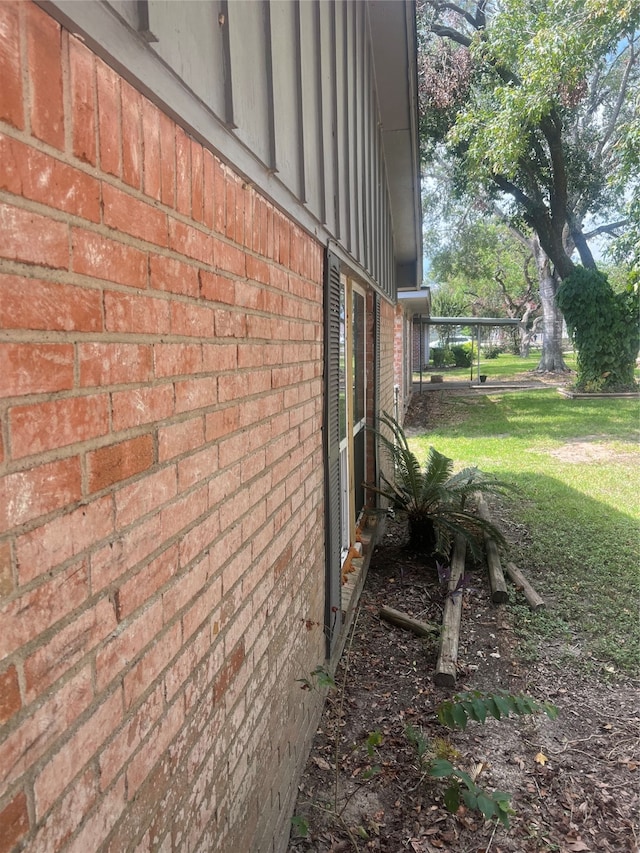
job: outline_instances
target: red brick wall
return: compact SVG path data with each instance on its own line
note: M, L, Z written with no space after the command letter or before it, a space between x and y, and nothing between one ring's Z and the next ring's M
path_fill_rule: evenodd
M31 2L0 5L0 736L0 851L103 851L272 850L287 833L296 775L315 727L319 699L295 683L323 658L322 615L323 598L322 419L322 248Z
M399 390L398 397L399 420L403 422L406 406L408 405L411 389L405 387L406 384L404 379L405 371L405 361L408 355L405 351L408 342L410 348L411 342L410 335L410 327L400 304L395 307L393 365L394 363L394 381Z

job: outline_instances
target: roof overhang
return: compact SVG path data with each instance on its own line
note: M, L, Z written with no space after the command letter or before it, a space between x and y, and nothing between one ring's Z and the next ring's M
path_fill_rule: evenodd
M520 320L516 318L467 317L441 317L423 316L419 318L427 324L432 325L467 326L519 326Z
M368 4L372 49L381 120L381 131L384 148L394 236L397 287L418 288L422 281L422 231L418 131L417 80L417 49L415 3L411 0L376 0Z
M428 314L430 306L430 290L426 288L424 289L398 292L398 300L407 313L415 315L424 313Z

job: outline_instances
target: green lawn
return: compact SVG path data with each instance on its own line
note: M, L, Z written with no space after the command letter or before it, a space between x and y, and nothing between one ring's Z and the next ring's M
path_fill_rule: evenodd
M550 606L540 617L517 604L518 622L530 652L541 637L561 638L568 649L582 648L579 661L604 673L640 671L640 572L639 407L636 399L566 399L553 388L473 397L450 397L442 425L410 440L413 448L423 460L431 444L461 465L474 464L511 482L518 490L503 509L515 531L527 529L518 546L508 555L533 581Z
M532 349L528 358L524 359L517 355L502 352L496 359L480 359L480 372L487 375L488 381L497 380L515 380L527 373L536 369L540 359L540 349ZM455 368L437 369L430 365L429 371L423 371L423 381L429 382L431 373L440 373L445 377L445 381L450 380L460 381L470 379L471 368ZM573 352L567 352L565 356L565 362L569 368L575 370L575 356ZM477 381L477 355L473 364L473 379ZM419 372L414 372L413 377L414 382L419 382L420 376Z

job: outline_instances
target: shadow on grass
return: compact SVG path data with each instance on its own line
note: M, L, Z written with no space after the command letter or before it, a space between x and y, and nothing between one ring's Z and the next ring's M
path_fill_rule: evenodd
M506 436L531 442L551 440L568 441L581 437L600 437L604 440L637 442L640 432L638 425L638 401L631 399L570 399L559 395L555 389L530 392L513 392L493 398L490 394L479 398L453 397L447 401L453 412L453 417L446 417L447 435L472 438Z
M609 663L616 669L630 675L640 675L640 621L638 617L640 522L630 514L586 495L555 478L542 474L504 471L505 476L513 478L518 483L518 494L504 510L505 517L516 524L526 526L528 537L518 540L509 556L530 578L542 596L548 600L548 615L556 616L585 641L583 660L589 666L602 669Z

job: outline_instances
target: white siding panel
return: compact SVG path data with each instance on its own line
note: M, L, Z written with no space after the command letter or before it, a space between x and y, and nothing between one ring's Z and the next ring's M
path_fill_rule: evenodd
M302 130L301 126L298 57L299 48L296 9L291 0L271 0L270 6L271 26L271 44L275 141L275 166L281 180L299 198L303 196L300 177L302 168L300 144Z
M221 7L220 2L200 2L196 0L182 0L178 3L173 0L150 0L148 5L149 17L149 28L158 41L151 44L151 48L162 58L197 96L218 116L224 119L224 76L222 30L223 25L220 21Z
M346 28L345 32L346 44L345 58L346 74L346 141L345 150L348 161L348 176L347 197L349 224L349 244L351 252L357 258L359 249L357 243L357 208L358 202L357 187L358 183L357 172L357 144L356 101L357 97L355 68L357 60L356 51L355 28L354 22L356 9L355 4L350 3L346 7Z
M324 165L324 137L321 121L322 112L320 80L320 49L317 2L302 2L300 6L300 36L303 148L306 201L310 210L323 222L325 213L323 177Z
M335 31L336 96L337 116L336 132L337 142L337 168L339 207L339 241L351 252L349 214L349 159L348 136L348 101L347 72L345 61L347 53L346 32L346 10L344 0L337 0L335 7L336 20Z
M267 25L264 6L261 0L235 0L228 4L230 52L232 80L234 123L237 127L236 134L261 161L270 168L273 168L272 129L270 118L272 107L270 92L270 64L267 60L267 46L266 37Z
M334 16L333 4L321 1L319 7L320 29L321 73L321 104L324 169L325 217L328 230L337 238L339 234L339 218L337 169L336 86Z
M137 30L139 26L139 18L137 2L134 0L110 0L109 5L135 30Z

